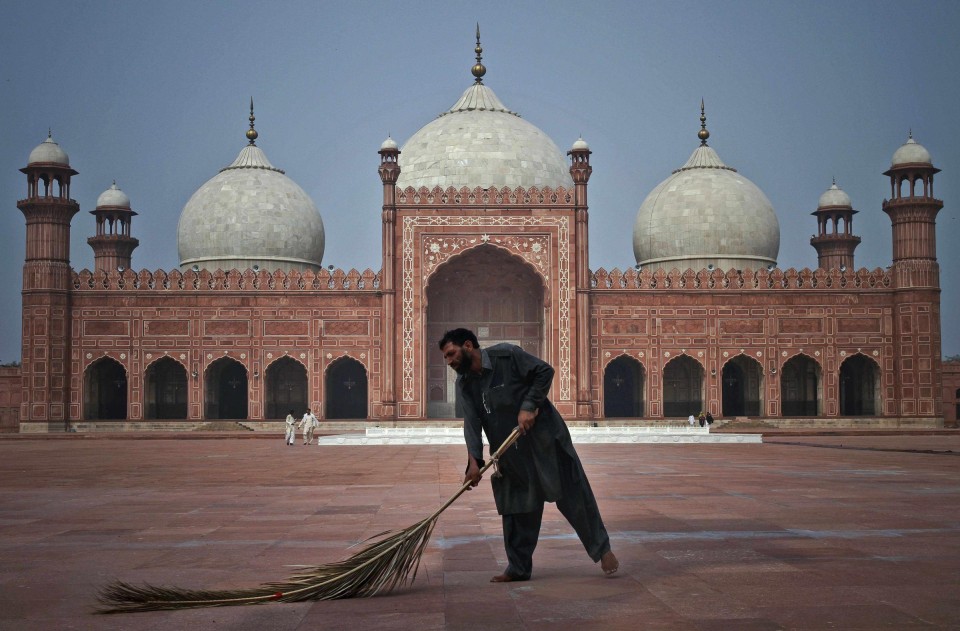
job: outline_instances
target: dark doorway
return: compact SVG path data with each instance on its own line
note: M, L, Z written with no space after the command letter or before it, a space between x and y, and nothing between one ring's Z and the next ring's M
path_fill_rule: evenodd
M840 368L840 399L841 415L850 416L868 416L876 414L879 407L878 399L879 367L875 362L861 354L856 354L844 361Z
M246 419L248 415L248 384L246 367L229 357L223 357L210 364L205 372L206 396L205 406L206 410L205 418L213 420L226 419Z
M664 417L686 417L691 414L696 416L703 408L703 368L698 362L687 355L680 355L669 362L664 368L663 374L664 390Z
M436 269L430 279L426 291L427 378L426 382L427 416L433 418L452 418L458 415L455 405L455 374L445 364L436 344L447 330L463 327L473 330L483 348L499 342L515 343L531 354L543 357L544 281L532 266L501 248L491 245L480 245L451 258Z
M308 382L306 368L300 363L289 357L282 357L269 366L266 370L266 419L284 419L291 408L296 416L301 416L309 406L308 399Z
M808 356L802 354L793 357L783 365L781 373L781 416L817 416L820 412L820 367L818 363Z
M738 355L725 364L722 371L722 413L724 417L737 416L760 416L761 372L762 368L757 361L743 355Z
M145 419L187 419L188 389L187 374L186 370L180 363L169 357L163 357L150 365L147 369L145 376L146 387L145 392Z
M125 368L117 361L107 356L90 365L85 372L84 384L84 418L90 420L94 419L115 420L127 418L127 378Z
M604 418L639 418L643 416L644 410L644 373L643 366L636 360L631 357L624 355L613 360L607 365L604 375Z
M361 363L353 358L343 357L332 363L328 368L325 382L326 402L326 419L366 419L368 406L367 395L367 372Z

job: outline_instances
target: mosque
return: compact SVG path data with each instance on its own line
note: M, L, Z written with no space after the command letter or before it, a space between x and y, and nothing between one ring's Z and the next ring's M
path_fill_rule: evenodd
M779 269L780 227L764 191L725 162L710 144L704 111L689 160L671 173L641 201L633 228L634 261L623 270L589 269L588 199L592 151L581 137L565 153L542 131L505 105L486 83L478 32L472 83L452 105L400 146L389 136L378 150L382 205L382 260L378 269L344 271L322 265L326 232L316 204L258 147L252 101L246 141L236 158L202 185L184 205L178 227L179 266L164 272L133 269L135 204L116 184L99 196L94 210L94 270L74 271L70 265L70 230L80 204L69 197L73 170L66 152L50 136L32 151L24 169L28 195L16 203L26 219L19 422L20 432L62 431L122 420L126 427L187 427L218 419L255 424L313 408L320 420L363 419L386 424L456 417L453 378L435 345L445 330L462 325L476 330L482 345L512 341L557 368L550 396L566 418L600 423L626 419L664 420L708 411L718 418L744 417L778 425L859 424L878 426L943 425L939 271L934 223L943 203L934 197L934 166L929 152L911 137L894 151L888 171L890 197L881 205L892 225L893 260L887 269L856 269L852 199L833 182L811 212L818 269Z

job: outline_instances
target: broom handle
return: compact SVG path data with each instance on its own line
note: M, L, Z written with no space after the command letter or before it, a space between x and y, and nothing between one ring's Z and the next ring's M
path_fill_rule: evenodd
M508 436L494 454L491 455L489 461L480 469L479 474L481 475L497 462L499 458L510 446L514 444L521 435L519 425ZM469 480L445 503L424 521L428 521L435 518L439 515L471 487Z

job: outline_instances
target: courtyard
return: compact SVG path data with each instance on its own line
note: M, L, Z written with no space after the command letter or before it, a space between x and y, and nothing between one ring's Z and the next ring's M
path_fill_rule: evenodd
M487 580L505 567L500 524L486 479L441 515L413 584L375 598L102 616L94 613L98 588L112 580L211 589L246 587L284 579L299 568L346 558L354 545L381 531L406 527L427 516L458 489L464 464L463 446L285 446L281 437L98 435L7 436L0 440L0 629L164 629L296 630L319 629L772 629L960 629L960 433L940 432L894 435L766 435L760 445L587 444L578 447L622 568L612 579L603 576L552 504L547 508L531 582L492 585Z

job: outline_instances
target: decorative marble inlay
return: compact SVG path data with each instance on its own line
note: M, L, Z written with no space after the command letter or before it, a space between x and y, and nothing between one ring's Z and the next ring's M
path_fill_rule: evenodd
M424 296L428 277L437 265L456 253L481 244L493 244L521 257L543 275L545 282L549 280L548 271L551 267L550 241L556 237L558 253L558 292L556 329L559 333L559 356L556 363L559 376L559 400L568 400L571 396L571 367L570 314L573 298L570 283L569 221L567 217L549 216L491 216L434 215L403 218L401 253L401 400L407 402L415 401L415 331L420 321L415 312L415 298ZM500 228L504 234L496 234L496 230L486 230L477 237L471 234L453 235L425 235L421 244L423 257L422 269L415 269L415 252L418 248L417 237L423 229L432 227ZM510 233L529 226L544 227L551 232L547 235Z

